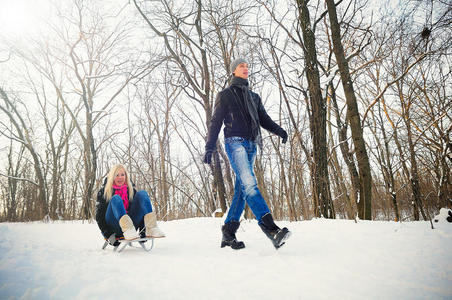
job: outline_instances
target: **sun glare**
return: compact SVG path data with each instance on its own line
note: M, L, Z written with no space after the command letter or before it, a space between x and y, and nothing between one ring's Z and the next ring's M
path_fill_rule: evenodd
M8 36L17 37L21 37L32 33L36 28L36 18L35 11L32 5L33 1L21 0L0 0L0 34Z

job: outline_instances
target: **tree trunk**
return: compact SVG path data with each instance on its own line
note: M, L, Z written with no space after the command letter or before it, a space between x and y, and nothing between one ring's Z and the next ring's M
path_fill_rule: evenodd
M347 166L350 175L352 188L350 195L353 203L357 204L358 195L361 189L361 185L358 173L353 155L350 150L348 142L347 131L347 123L343 124L341 121L339 110L337 102L335 90L332 83L330 83L329 88L331 95L331 99L333 107L336 117L336 122L338 134L340 148L342 156ZM355 206L350 203L350 209L355 212Z
M391 198L395 216L395 220L396 222L400 221L400 215L397 200L397 195L395 191L395 183L393 167L392 165L390 151L389 140L387 136L386 131L384 127L383 120L380 115L381 122L380 123L381 128L380 129L383 135L384 147L380 147L380 151L382 152L382 157L383 161L381 165L383 173L385 180L385 186ZM379 114L381 113L379 108Z
M227 209L226 202L226 197L225 199L226 192L222 170L220 162L220 156L218 152L218 150L217 149L214 153L214 162L212 171L213 171L217 193L219 200L219 202L222 212L225 213ZM212 208L211 206L212 212L216 210L216 206L214 203Z
M313 145L313 154L314 160L312 182L313 180L313 198L316 205L314 214L318 217L334 218L329 187L327 156L326 131L326 105L325 101L322 97L315 42L315 37L311 25L309 13L306 0L297 0L300 22L304 44L303 50L305 55L305 71L307 78L311 107L312 111L310 115L310 126Z
M413 195L413 208L414 218L417 222L420 218L419 213L420 210L423 217L424 221L427 221L427 217L422 206L421 195L419 184L419 179L418 170L415 151L412 134L410 121L409 114L405 119L405 123L407 128L408 136L408 145L410 157L411 171L410 182Z
M202 23L203 19L201 14L203 9L201 1L196 1L193 24L191 29L196 31L198 39L196 43L190 38L186 38L190 35L184 32L183 29L176 24L171 24L172 28L168 31L161 31L156 27L151 18L147 16L138 3L134 0L135 7L154 33L163 39L165 48L169 53L168 57L173 61L180 70L188 85L192 88L194 93L200 97L206 113L206 122L207 128L209 128L212 112L210 101L212 91L210 75L209 62L210 56L208 59L204 40L205 34L202 29ZM214 188L218 194L220 206L224 212L226 211L225 188L220 161L216 150L213 156L212 170L214 178ZM196 61L200 67L200 79L198 73L191 74L186 62L187 57L191 61ZM180 43L186 45L188 49L186 53L177 52L181 49L174 45ZM179 18L174 16L172 11L165 11L172 21ZM211 201L208 205L213 206ZM211 207L214 211L215 207Z
M80 218L88 220L93 217L94 204L93 195L97 165L97 152L94 143L93 131L92 116L92 99L88 100L86 97L85 91L86 89L83 81L80 77L80 84L82 85L84 93L83 100L85 105L86 121L85 130L86 134L86 138L84 141L84 150L85 158L84 156L85 166L85 176L84 180L85 186L83 198L82 214Z
M49 214L48 210L47 195L46 184L44 175L42 171L41 164L38 153L36 151L32 143L32 138L28 129L22 117L16 108L14 104L10 100L8 96L4 90L0 87L0 97L4 100L5 106L0 105L0 109L6 114L16 130L21 142L28 151L29 151L33 161L33 166L35 171L35 175L38 181L37 185L38 189L37 198L38 204L35 219L41 219Z
M336 7L333 0L326 0L331 27L331 32L334 51L340 73L347 104L347 118L349 122L356 153L358 164L360 184L360 189L358 207L358 214L361 219L371 220L371 201L372 191L371 186L372 182L370 165L363 136L363 132L356 97L354 92L353 85L349 70L348 64L341 41L340 26L337 19Z

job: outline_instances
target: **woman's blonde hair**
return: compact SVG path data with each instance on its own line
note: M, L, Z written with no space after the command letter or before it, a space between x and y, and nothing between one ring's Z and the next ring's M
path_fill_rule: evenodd
M113 186L114 180L119 171L122 170L124 171L126 179L125 184L127 185L128 189L128 194L129 200L130 202L133 198L133 187L131 183L129 174L127 170L123 165L119 164L112 166L107 176L107 180L104 191L104 198L105 198L107 202L112 198L113 194Z

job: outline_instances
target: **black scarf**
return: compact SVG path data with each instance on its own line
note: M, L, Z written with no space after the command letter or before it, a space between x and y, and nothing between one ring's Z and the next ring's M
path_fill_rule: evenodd
M258 103L255 102L252 97L249 88L249 84L248 80L239 77L233 76L231 82L231 87L234 86L239 88L242 92L243 97L245 106L246 113L250 116L251 122L251 131L253 136L261 149L262 149L262 141L261 136L259 119L258 110Z

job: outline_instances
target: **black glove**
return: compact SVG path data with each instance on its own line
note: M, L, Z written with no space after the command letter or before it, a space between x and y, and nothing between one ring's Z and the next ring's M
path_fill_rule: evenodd
M279 129L277 134L282 138L282 143L285 144L287 142L288 136L287 132L283 129L281 128Z
M116 247L117 245L118 247L120 243L116 238L116 234L114 233L112 234L111 234L109 238L107 240L109 244Z
M212 160L212 156L213 152L212 150L207 150L204 155L203 162L203 163L208 164L210 164Z

